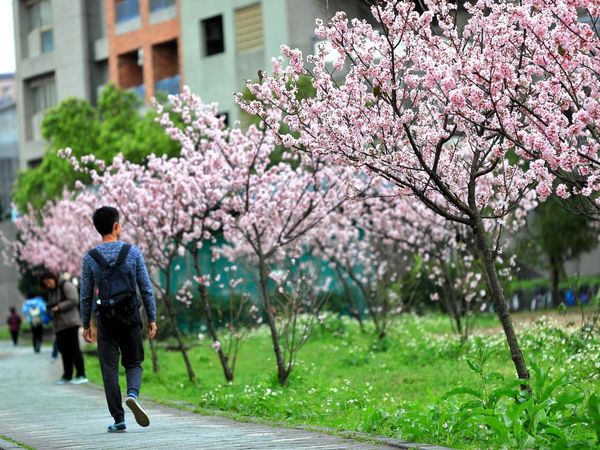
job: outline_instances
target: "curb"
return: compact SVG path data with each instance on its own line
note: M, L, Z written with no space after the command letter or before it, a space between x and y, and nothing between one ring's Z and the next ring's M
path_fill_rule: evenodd
M354 431L346 431L323 427L297 426L296 429L315 432L321 432L332 435L337 435L348 439L371 442L375 444L382 444L404 450L453 450L453 449L433 444L416 443L408 441L404 441L400 439Z
M321 433L333 436L337 436L355 441L370 442L374 444L385 445L404 450L454 450L454 449L433 444L416 443L394 438L355 431L349 431L339 430L332 428L306 425L306 426L299 425L291 426L284 423L265 421L260 418L249 417L239 418L201 412L196 412L199 406L181 401L157 402L148 397L149 402L200 415L214 417L222 417L231 420L244 423L250 423L267 424L274 427L287 428L296 429L316 433Z
M21 450L25 447L20 446L13 442L3 439L5 438L0 437L0 450Z

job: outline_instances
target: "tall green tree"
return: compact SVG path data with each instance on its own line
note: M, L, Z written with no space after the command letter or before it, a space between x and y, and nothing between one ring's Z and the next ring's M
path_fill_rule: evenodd
M142 102L134 93L117 89L113 86L107 86L101 93L96 108L87 99L69 98L47 112L42 123L42 134L47 143L47 150L41 163L38 167L23 171L18 174L13 193L13 200L20 211L26 211L28 203L38 210L49 200L60 197L64 189L72 189L77 179L87 183L89 177L74 171L69 163L57 156L57 150L69 147L73 150L74 157L92 154L110 163L117 154L121 153L129 160L141 164L149 154L176 156L179 151L178 145L167 136L156 120L156 113L152 110L141 113Z
M552 302L554 306L558 306L561 302L559 291L559 282L565 271L564 266L567 261L574 259L586 252L593 250L598 245L598 230L589 218L575 212L557 197L552 197L545 202L540 204L535 210L529 222L527 236L521 239L521 246L529 246L529 260L540 262L550 270Z

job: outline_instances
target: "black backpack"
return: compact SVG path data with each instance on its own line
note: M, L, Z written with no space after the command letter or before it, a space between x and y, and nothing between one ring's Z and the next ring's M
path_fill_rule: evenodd
M96 301L96 307L98 314L100 320L104 326L112 326L116 325L131 326L141 324L141 319L139 311L139 306L135 289L128 274L124 271L121 268L131 248L130 244L123 244L116 261L112 264L108 263L98 250L94 249L89 252L89 256L95 260L101 269L101 276L98 288L98 297Z

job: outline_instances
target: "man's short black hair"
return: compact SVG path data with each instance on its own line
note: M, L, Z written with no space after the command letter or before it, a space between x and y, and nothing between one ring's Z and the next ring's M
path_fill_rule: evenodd
M114 224L119 222L119 213L116 208L107 206L103 206L95 211L93 217L93 222L96 229L100 235L104 236L112 233Z
M28 291L26 295L26 299L32 299L36 297L37 296L35 292L31 291Z

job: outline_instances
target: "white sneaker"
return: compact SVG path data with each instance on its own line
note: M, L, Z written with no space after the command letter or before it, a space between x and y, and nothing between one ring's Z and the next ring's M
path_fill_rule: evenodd
M76 385L88 383L90 381L85 377L77 377L72 380L71 379L71 384L75 384Z
M71 382L71 380L68 380L64 378L61 378L54 383L57 385L61 385L70 384Z
M140 426L145 427L149 426L150 421L148 416L141 406L139 402L136 398L132 396L128 396L125 401L125 403L131 410L133 414L136 421Z

